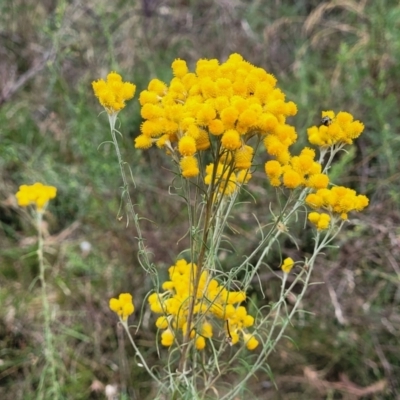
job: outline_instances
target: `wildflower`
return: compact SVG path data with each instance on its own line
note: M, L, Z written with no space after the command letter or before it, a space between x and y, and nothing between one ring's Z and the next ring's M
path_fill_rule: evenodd
M196 147L198 151L206 150L210 147L211 143L210 142L208 133L203 129L199 129L199 134L197 138L196 139Z
M327 188L329 183L329 178L326 174L319 173L315 174L314 174L309 177L307 182L307 186L314 189L320 189Z
M212 325L208 322L206 322L202 324L201 331L201 335L206 338L211 338L213 335Z
M196 349L201 350L203 350L204 349L206 345L205 338L202 336L197 336L195 341L195 345Z
M154 293L149 296L148 301L151 307L151 310L156 313L163 313L164 309L162 304L161 301L161 297L158 293Z
M244 342L246 343L246 347L250 350L254 350L258 345L259 343L257 339L256 339L254 335L247 333L245 333L243 334L244 338Z
M135 144L136 148L141 149L147 149L151 147L153 142L151 138L151 137L148 136L143 134L138 136L135 139Z
M115 72L110 72L107 76L107 80L100 79L91 83L94 91L94 92L100 103L106 110L109 115L117 113L125 107L125 101L130 100L134 95L136 88L134 84L127 82L122 82L122 77Z
M211 134L217 136L223 134L225 127L223 123L220 119L214 119L208 123L208 128Z
M235 130L234 129L230 129L225 132L222 137L221 142L224 147L229 150L234 150L239 149L242 143L241 142L239 133Z
M179 151L182 156L192 156L195 154L196 150L196 143L195 139L192 138L194 137L187 136L183 136L179 141L178 147Z
M283 178L283 183L286 187L290 189L294 189L301 185L303 183L303 179L300 174L292 169L289 169L284 173Z
M156 324L157 328L162 329L167 329L169 325L168 322L168 318L165 316L161 316L157 319Z
M235 167L242 170L246 170L250 168L251 166L254 149L250 146L245 145L241 148L237 150L236 151L234 156L235 160Z
M38 182L32 185L21 185L18 192L16 194L18 205L22 207L26 207L31 204L35 205L38 212L43 212L44 209L48 201L56 197L57 189L53 186L46 186Z
M122 321L126 321L130 314L131 315L134 311L134 307L131 294L127 293L121 293L118 299L114 298L111 298L109 302L109 306L111 310L115 312L122 320Z
M192 156L186 156L188 157L183 157L180 162L180 166L182 171L182 175L186 178L191 178L196 177L199 173L198 163L196 158Z
M161 341L162 345L168 347L172 345L174 341L174 335L171 329L167 329L161 333Z
M286 274L289 274L291 271L294 265L294 263L293 259L289 257L284 260L282 265L281 267L282 271Z
M172 64L172 68L173 72L176 77L181 78L185 76L188 72L188 69L185 61L180 59L176 59Z

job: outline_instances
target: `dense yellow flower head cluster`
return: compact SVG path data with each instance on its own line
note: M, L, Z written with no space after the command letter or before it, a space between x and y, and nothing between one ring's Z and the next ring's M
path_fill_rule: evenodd
M265 165L265 171L272 186L283 186L290 189L305 187L311 189L311 193L306 197L306 202L311 208L325 212L311 212L308 217L309 221L316 226L318 230L328 229L335 214L346 220L350 211L362 211L368 204L368 198L363 195L357 195L355 191L344 187L336 187L328 188L330 182L328 175L322 172L323 168L320 162L315 160L315 151L307 147L302 150L298 156L286 155L282 158L278 144L275 152L276 160L267 161ZM346 112L339 112L336 116L333 111L324 111L322 115L321 126L308 129L309 142L321 148L341 149L344 145L351 144L362 132L365 126L359 121L354 121L353 116ZM264 140L271 146L276 146L276 141L273 136L269 136ZM275 153L270 149L269 154Z
M272 134L265 139L266 146L269 153L275 156L276 160L267 161L265 165L265 171L272 186L283 186L290 189L295 189L299 187L306 187L316 190L328 188L329 183L329 179L327 175L322 172L322 166L319 162L315 160L315 151L307 147L302 150L299 156L294 156L289 153L287 149L283 150L281 144ZM340 112L335 116L334 111L323 111L321 124L320 127L314 126L308 129L308 138L310 143L321 148L325 148L350 144L362 133L364 126L360 121L354 121L353 116L346 112Z
M39 212L42 212L48 201L56 197L57 190L56 187L43 185L42 183L36 183L32 185L21 185L18 192L16 194L17 201L19 206L25 207L31 204L34 204Z
M246 299L246 294L241 291L229 291L222 286L205 271L201 273L199 285L196 293L194 293L193 281L197 270L196 264L188 263L182 258L169 268L169 276L170 280L163 283L164 293L153 293L148 299L152 311L161 315L156 322L156 326L163 331L161 335L161 344L168 347L178 340L177 336L180 330L183 336L189 331L189 336L194 342L196 348L202 350L206 345L206 339L210 339L213 335L213 326L216 326L216 321L224 321L223 326L227 340L233 345L238 343L241 335L248 349L252 350L257 347L258 342L254 335L246 332L246 328L251 327L254 323L254 318L247 314L246 308L238 305ZM187 319L191 300L195 296L194 311L195 319L189 328Z
M337 145L341 145L352 144L354 139L358 138L364 129L364 125L358 120L354 121L353 117L350 113L344 112L339 112L336 116L332 110L322 112L322 119L323 123L319 127L315 126L312 127L307 130L309 143L321 147L327 147Z
M94 92L100 103L106 110L109 114L113 114L117 113L125 107L125 101L130 100L135 95L136 86L131 83L122 81L122 77L116 72L110 72L107 76L107 80L100 79L91 83L94 91Z
M369 200L365 195L357 195L354 190L341 186L337 186L330 189L321 189L313 193L308 194L305 201L312 208L316 210L324 210L334 214L339 215L342 219L346 220L350 211L361 211L368 206ZM319 219L327 220L327 218L323 216L325 214L320 214L318 219L316 211L309 214L309 220L315 224L316 224L319 229L326 229L325 224ZM329 219L326 223L329 224Z
M121 293L118 298L119 299L115 298L110 299L109 304L110 309L116 313L123 321L126 321L129 316L134 312L134 307L132 299L132 295L128 293Z
M269 179L272 186L279 186L283 184L286 188L292 189L296 189L297 187L304 186L314 189L319 189L326 188L329 183L329 179L327 175L322 173L322 165L315 160L315 150L306 147L301 152L299 156L290 156L286 163L279 162L278 160L271 160L266 162L265 167L265 171Z
M241 170L247 170L251 167L254 150L249 144L249 139L256 135L263 140L268 152L285 162L289 159L288 147L295 142L297 135L293 127L286 124L286 117L297 114L297 106L292 102L286 102L284 93L275 86L277 82L274 76L244 60L239 54L232 54L225 63L220 64L217 60L198 60L195 73L189 71L185 61L177 59L172 64L174 76L169 86L154 78L146 89L140 94L141 115L145 120L141 127L141 133L135 140L135 148L146 149L154 144L179 158L182 175L187 178L195 177L200 173L198 159L199 153L209 150L215 164L231 165L230 170L236 173ZM227 155L222 162L218 159Z

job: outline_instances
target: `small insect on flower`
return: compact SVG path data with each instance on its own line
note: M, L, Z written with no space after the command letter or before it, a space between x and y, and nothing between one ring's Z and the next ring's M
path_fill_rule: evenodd
M325 126L328 126L332 124L332 119L328 116L323 116L321 120L321 124Z

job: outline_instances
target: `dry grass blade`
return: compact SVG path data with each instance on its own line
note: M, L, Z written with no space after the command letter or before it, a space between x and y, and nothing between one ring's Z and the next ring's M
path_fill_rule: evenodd
M322 3L312 12L310 14L307 18L304 24L303 28L304 34L308 35L313 31L316 26L324 24L323 20L325 13L335 8L341 8L351 12L355 13L361 17L364 17L364 10L366 1L356 2L348 0L342 1L334 1Z

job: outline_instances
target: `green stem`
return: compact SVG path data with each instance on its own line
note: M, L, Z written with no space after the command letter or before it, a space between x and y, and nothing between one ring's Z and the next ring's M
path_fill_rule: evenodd
M153 379L160 385L160 389L163 385L163 384L152 371L148 366L144 358L140 352L133 339L130 333L128 325L126 321L121 320L121 323L125 330L133 347L143 366L151 377Z
M119 164L120 170L121 175L123 183L123 196L125 197L127 210L131 215L133 219L136 229L138 242L140 253L144 258L144 265L139 257L139 261L142 267L149 273L153 272L146 248L145 249L144 241L139 222L139 218L135 211L132 200L130 195L128 182L125 171L124 166L125 163L122 158L115 132L116 132L115 127L117 117L117 113L113 113L115 114L108 115L111 130L111 134ZM128 220L129 222L129 215Z
M46 361L50 368L51 380L54 398L56 399L60 398L60 389L57 378L55 354L53 343L53 338L51 328L51 313L50 306L47 295L47 289L45 277L45 270L43 252L43 244L44 246L42 227L42 221L43 213L37 210L36 215L36 222L38 234L38 247L37 252L39 264L39 278L41 285L41 296L44 318L44 327L45 343L44 348Z
M332 239L328 233L319 244L319 234L317 234L313 254L308 263L309 267L301 292L297 297L296 301L291 311L283 322L277 335L273 341L272 336L277 326L278 317L280 313L281 305L285 300L288 294L288 291L284 291L285 275L282 282L280 298L278 302L278 311L275 317L274 322L271 327L270 332L267 339L268 345L263 347L263 348L257 359L248 373L241 381L241 385L248 381L253 375L268 358L272 351L274 350L277 343L283 335L288 325L297 311L304 296L307 290L316 258ZM222 400L233 399L237 393L241 386L239 386L222 397ZM259 324L262 325L263 321ZM333 235L336 236L337 233Z

